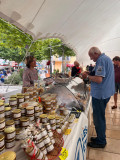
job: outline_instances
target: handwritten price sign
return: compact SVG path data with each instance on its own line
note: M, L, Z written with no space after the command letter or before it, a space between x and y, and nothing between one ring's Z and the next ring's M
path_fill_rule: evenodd
M66 159L68 156L68 150L65 150L67 149L62 147L61 155L59 156L60 160L66 160Z

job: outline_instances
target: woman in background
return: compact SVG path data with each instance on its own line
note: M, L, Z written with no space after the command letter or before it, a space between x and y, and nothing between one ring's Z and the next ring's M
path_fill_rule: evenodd
M34 86L34 80L38 80L38 73L36 69L33 67L36 67L36 58L35 60L34 56L27 56L25 60L26 60L26 67L23 73L23 87L30 87Z
M82 69L83 68L79 67L79 63L76 61L74 61L74 66L72 67L71 76L74 77L79 77L80 72L81 74Z

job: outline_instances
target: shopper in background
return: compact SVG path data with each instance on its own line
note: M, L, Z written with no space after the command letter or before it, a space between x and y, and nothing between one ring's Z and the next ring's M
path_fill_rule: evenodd
M120 57L116 56L113 58L114 67L115 77L115 88L114 101L114 106L112 106L112 109L116 109L117 107L117 98L118 90L120 94Z
M72 67L71 76L74 77L79 77L80 72L81 74L82 69L83 68L79 67L79 63L76 61L74 61L74 66Z
M93 72L92 71L94 68L92 64L90 64L89 68L89 72Z
M111 59L103 53L96 47L92 47L89 51L88 53L91 60L92 60L97 63L96 64L94 69L95 71L95 75L93 76L87 74L87 72L84 72L82 75L83 79L84 79L88 78L91 82L91 94L92 98L93 116L93 121L95 126L96 134L97 132L97 137L91 137L91 142L88 142L88 146L95 148L104 148L106 144L106 133L105 135L106 130L106 126L105 111L107 104L111 96L114 95L115 91L114 71L114 67Z
M27 56L25 60L26 60L26 66L27 66L24 71L23 74L23 87L30 87L34 86L34 80L38 80L38 73L36 69L33 67L36 67L36 59L32 56Z

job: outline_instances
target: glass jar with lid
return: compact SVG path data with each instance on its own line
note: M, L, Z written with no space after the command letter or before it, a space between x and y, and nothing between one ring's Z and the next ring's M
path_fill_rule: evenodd
M21 110L19 109L15 109L12 111L13 117L13 118L17 119L15 118L20 118L21 116Z
M14 120L10 120L6 121L6 128L10 127L14 127L15 129L15 125Z
M13 127L7 127L9 128L5 128L4 131L5 135L5 139L8 140L15 138L15 128Z
M17 105L17 98L10 98L9 101L9 105L12 106Z
M0 112L3 112L5 107L4 108L4 103L0 102Z
M5 118L0 118L0 132L2 132L4 130L5 126Z

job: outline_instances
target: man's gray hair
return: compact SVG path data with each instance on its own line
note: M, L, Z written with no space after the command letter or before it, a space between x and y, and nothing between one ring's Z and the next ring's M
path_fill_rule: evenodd
M94 47L90 48L90 49L88 53L90 54L94 54L92 55L96 54L100 55L101 54L101 50L100 52L99 48L95 47Z

